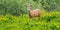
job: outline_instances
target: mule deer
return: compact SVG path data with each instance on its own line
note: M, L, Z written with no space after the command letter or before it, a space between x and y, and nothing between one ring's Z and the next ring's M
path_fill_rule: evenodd
M41 15L40 10L41 9L37 9L31 10L31 5L30 5L28 6L27 7L28 13L30 18L33 19L31 18L38 17L40 20L40 13Z

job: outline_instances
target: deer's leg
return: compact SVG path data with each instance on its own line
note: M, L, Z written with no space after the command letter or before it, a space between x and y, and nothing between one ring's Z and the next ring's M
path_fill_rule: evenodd
M29 12L29 16L32 21L33 18Z
M31 21L33 18L31 15L30 17Z

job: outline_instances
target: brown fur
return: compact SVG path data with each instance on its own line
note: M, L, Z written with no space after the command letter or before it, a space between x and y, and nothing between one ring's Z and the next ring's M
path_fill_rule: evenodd
M34 10L30 10L29 12L29 16L31 19L35 17L38 17L40 20L40 9L36 9Z

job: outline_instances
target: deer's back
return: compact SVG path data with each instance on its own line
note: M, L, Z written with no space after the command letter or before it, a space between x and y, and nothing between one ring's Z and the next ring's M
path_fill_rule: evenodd
M31 16L38 16L40 14L40 10L38 9L34 10L31 10L30 13Z

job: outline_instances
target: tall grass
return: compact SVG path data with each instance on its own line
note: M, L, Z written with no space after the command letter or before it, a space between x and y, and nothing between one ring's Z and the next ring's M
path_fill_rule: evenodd
M46 13L48 12L42 12L41 15L40 20L36 17L32 20L31 21L28 15L29 14L22 15L24 16L20 15L22 16L13 16L9 14L8 14L4 16L5 15L0 15L0 30L60 30L60 12L52 12Z

